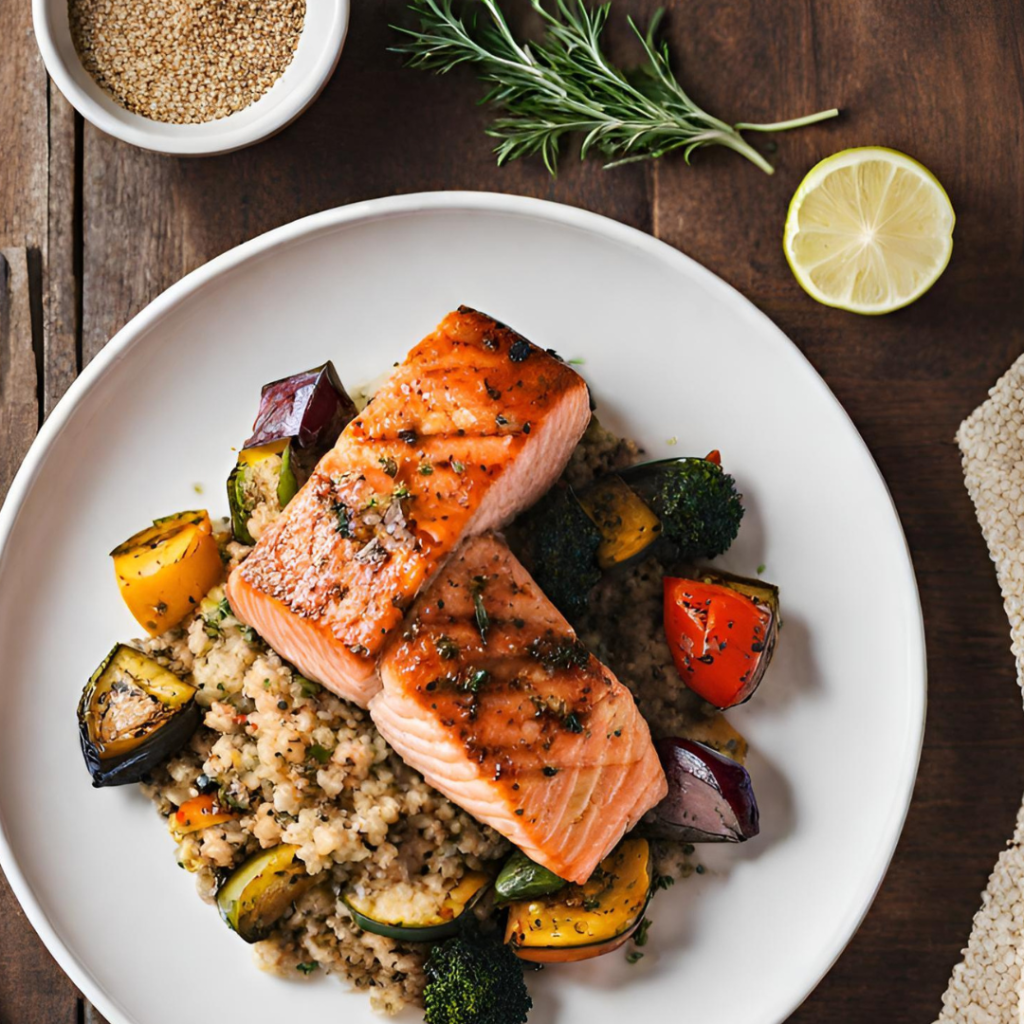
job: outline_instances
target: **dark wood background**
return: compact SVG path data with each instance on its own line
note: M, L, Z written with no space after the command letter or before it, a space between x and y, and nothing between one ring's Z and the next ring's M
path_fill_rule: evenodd
M1024 786L1024 723L998 588L962 482L954 430L1024 347L1024 7L1016 0L674 0L666 27L685 82L707 109L730 120L773 120L836 105L844 111L841 121L775 137L773 178L724 150L701 152L689 168L677 159L607 171L566 158L556 181L535 163L496 169L474 100L480 91L468 73L437 79L403 68L385 49L403 5L395 0L356 0L347 46L336 75L316 105L283 134L250 150L217 159L182 160L147 154L114 141L82 122L49 83L32 38L28 0L2 0L0 13L0 494L6 487L36 428L80 369L132 315L183 274L248 238L307 213L385 194L457 188L528 194L596 210L656 235L710 267L756 302L805 352L855 419L890 485L912 548L925 612L930 669L930 709L921 769L905 832L879 897L847 951L792 1021L920 1024L935 1018L949 973L965 943L986 877L1011 831ZM885 144L917 156L943 180L958 214L954 257L940 284L914 307L884 318L861 318L814 304L794 283L779 244L788 200L806 169L829 152L862 144ZM42 947L0 876L0 1024L64 1024L97 1018ZM650 0L615 0L616 14L651 12Z

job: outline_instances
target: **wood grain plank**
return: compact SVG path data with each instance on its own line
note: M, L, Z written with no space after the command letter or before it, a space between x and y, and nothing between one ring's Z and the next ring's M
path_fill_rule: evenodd
M0 90L4 96L0 116L0 154L4 163L0 181L0 247L4 252L0 293L0 394L0 500L4 496L20 460L35 432L39 418L37 364L43 334L40 302L48 242L48 82L31 30L31 5L23 3L0 3ZM0 878L0 1024L75 1024L78 1012L78 994L29 926L4 877Z
M80 117L52 84L49 93L47 229L47 257L44 269L44 404L43 415L47 416L76 376L79 368L78 345L80 291L78 257L80 227L78 204L77 145Z
M4 495L35 434L38 422L36 353L34 349L28 252L24 249L0 249L0 439L0 496ZM78 994L43 947L25 919L4 877L0 877L0 1024L74 1024Z
M4 42L3 59L0 63L0 88L3 98L0 119L0 154L3 160L3 172L0 176L0 248L13 246L42 251L46 242L47 144L47 77L32 36L30 4L4 3L0 5L0 39Z
M877 900L852 944L792 1021L803 1024L835 1018L908 1024L934 1019L950 971L964 945L989 871L1011 830L1024 786L1022 710L998 587L964 486L953 432L1024 346L1021 300L1024 289L1024 196L1019 181L1024 141L980 123L977 110L999 110L1007 125L1023 120L1018 6L994 1L968 5L821 0L789 5L756 5L744 0L698 0L674 7L669 27L674 46L690 67L693 94L730 119L771 120L837 104L845 110L841 121L775 137L777 174L768 178L728 153L698 154L693 169L668 160L656 168L656 232L742 289L787 332L821 372L862 431L890 486L914 555L925 618L930 670L928 727L915 797L895 859ZM816 305L796 286L781 252L781 235L789 197L814 161L843 147L882 143L909 152L929 165L947 186L959 216L953 261L939 286L915 306L887 318L861 318Z
M6 492L37 430L38 415L36 358L34 350L28 255L25 249L1 249L0 254L0 435L5 441L0 447L0 494Z

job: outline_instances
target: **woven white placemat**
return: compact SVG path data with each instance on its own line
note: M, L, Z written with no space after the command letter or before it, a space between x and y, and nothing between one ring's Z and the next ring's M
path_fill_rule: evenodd
M956 437L962 453L966 485L996 569L1010 626L1012 650L1017 662L1018 681L1024 689L1024 356L1020 357L990 392L990 397L961 426ZM961 963L955 967L944 997L939 1021L948 1024L1022 1024L1020 993L1024 943L1024 808L1022 804L1014 834L992 872Z

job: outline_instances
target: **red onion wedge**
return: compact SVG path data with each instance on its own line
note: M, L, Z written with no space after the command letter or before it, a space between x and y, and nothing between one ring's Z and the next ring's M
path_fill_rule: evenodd
M700 742L676 738L663 738L655 744L669 784L669 794L653 810L645 823L652 834L685 842L742 842L759 834L759 812L748 772L743 766Z

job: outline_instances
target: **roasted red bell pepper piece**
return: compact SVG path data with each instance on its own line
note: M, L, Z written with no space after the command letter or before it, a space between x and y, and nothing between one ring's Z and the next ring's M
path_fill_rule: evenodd
M184 802L171 816L170 829L178 837L212 825L225 823L238 817L236 813L226 806L221 805L216 794L211 793L199 795Z
M688 687L708 702L720 708L732 707L749 699L759 684L774 650L779 624L777 587L759 581L710 572L693 579L666 577L664 581L664 620L667 639L679 674Z

